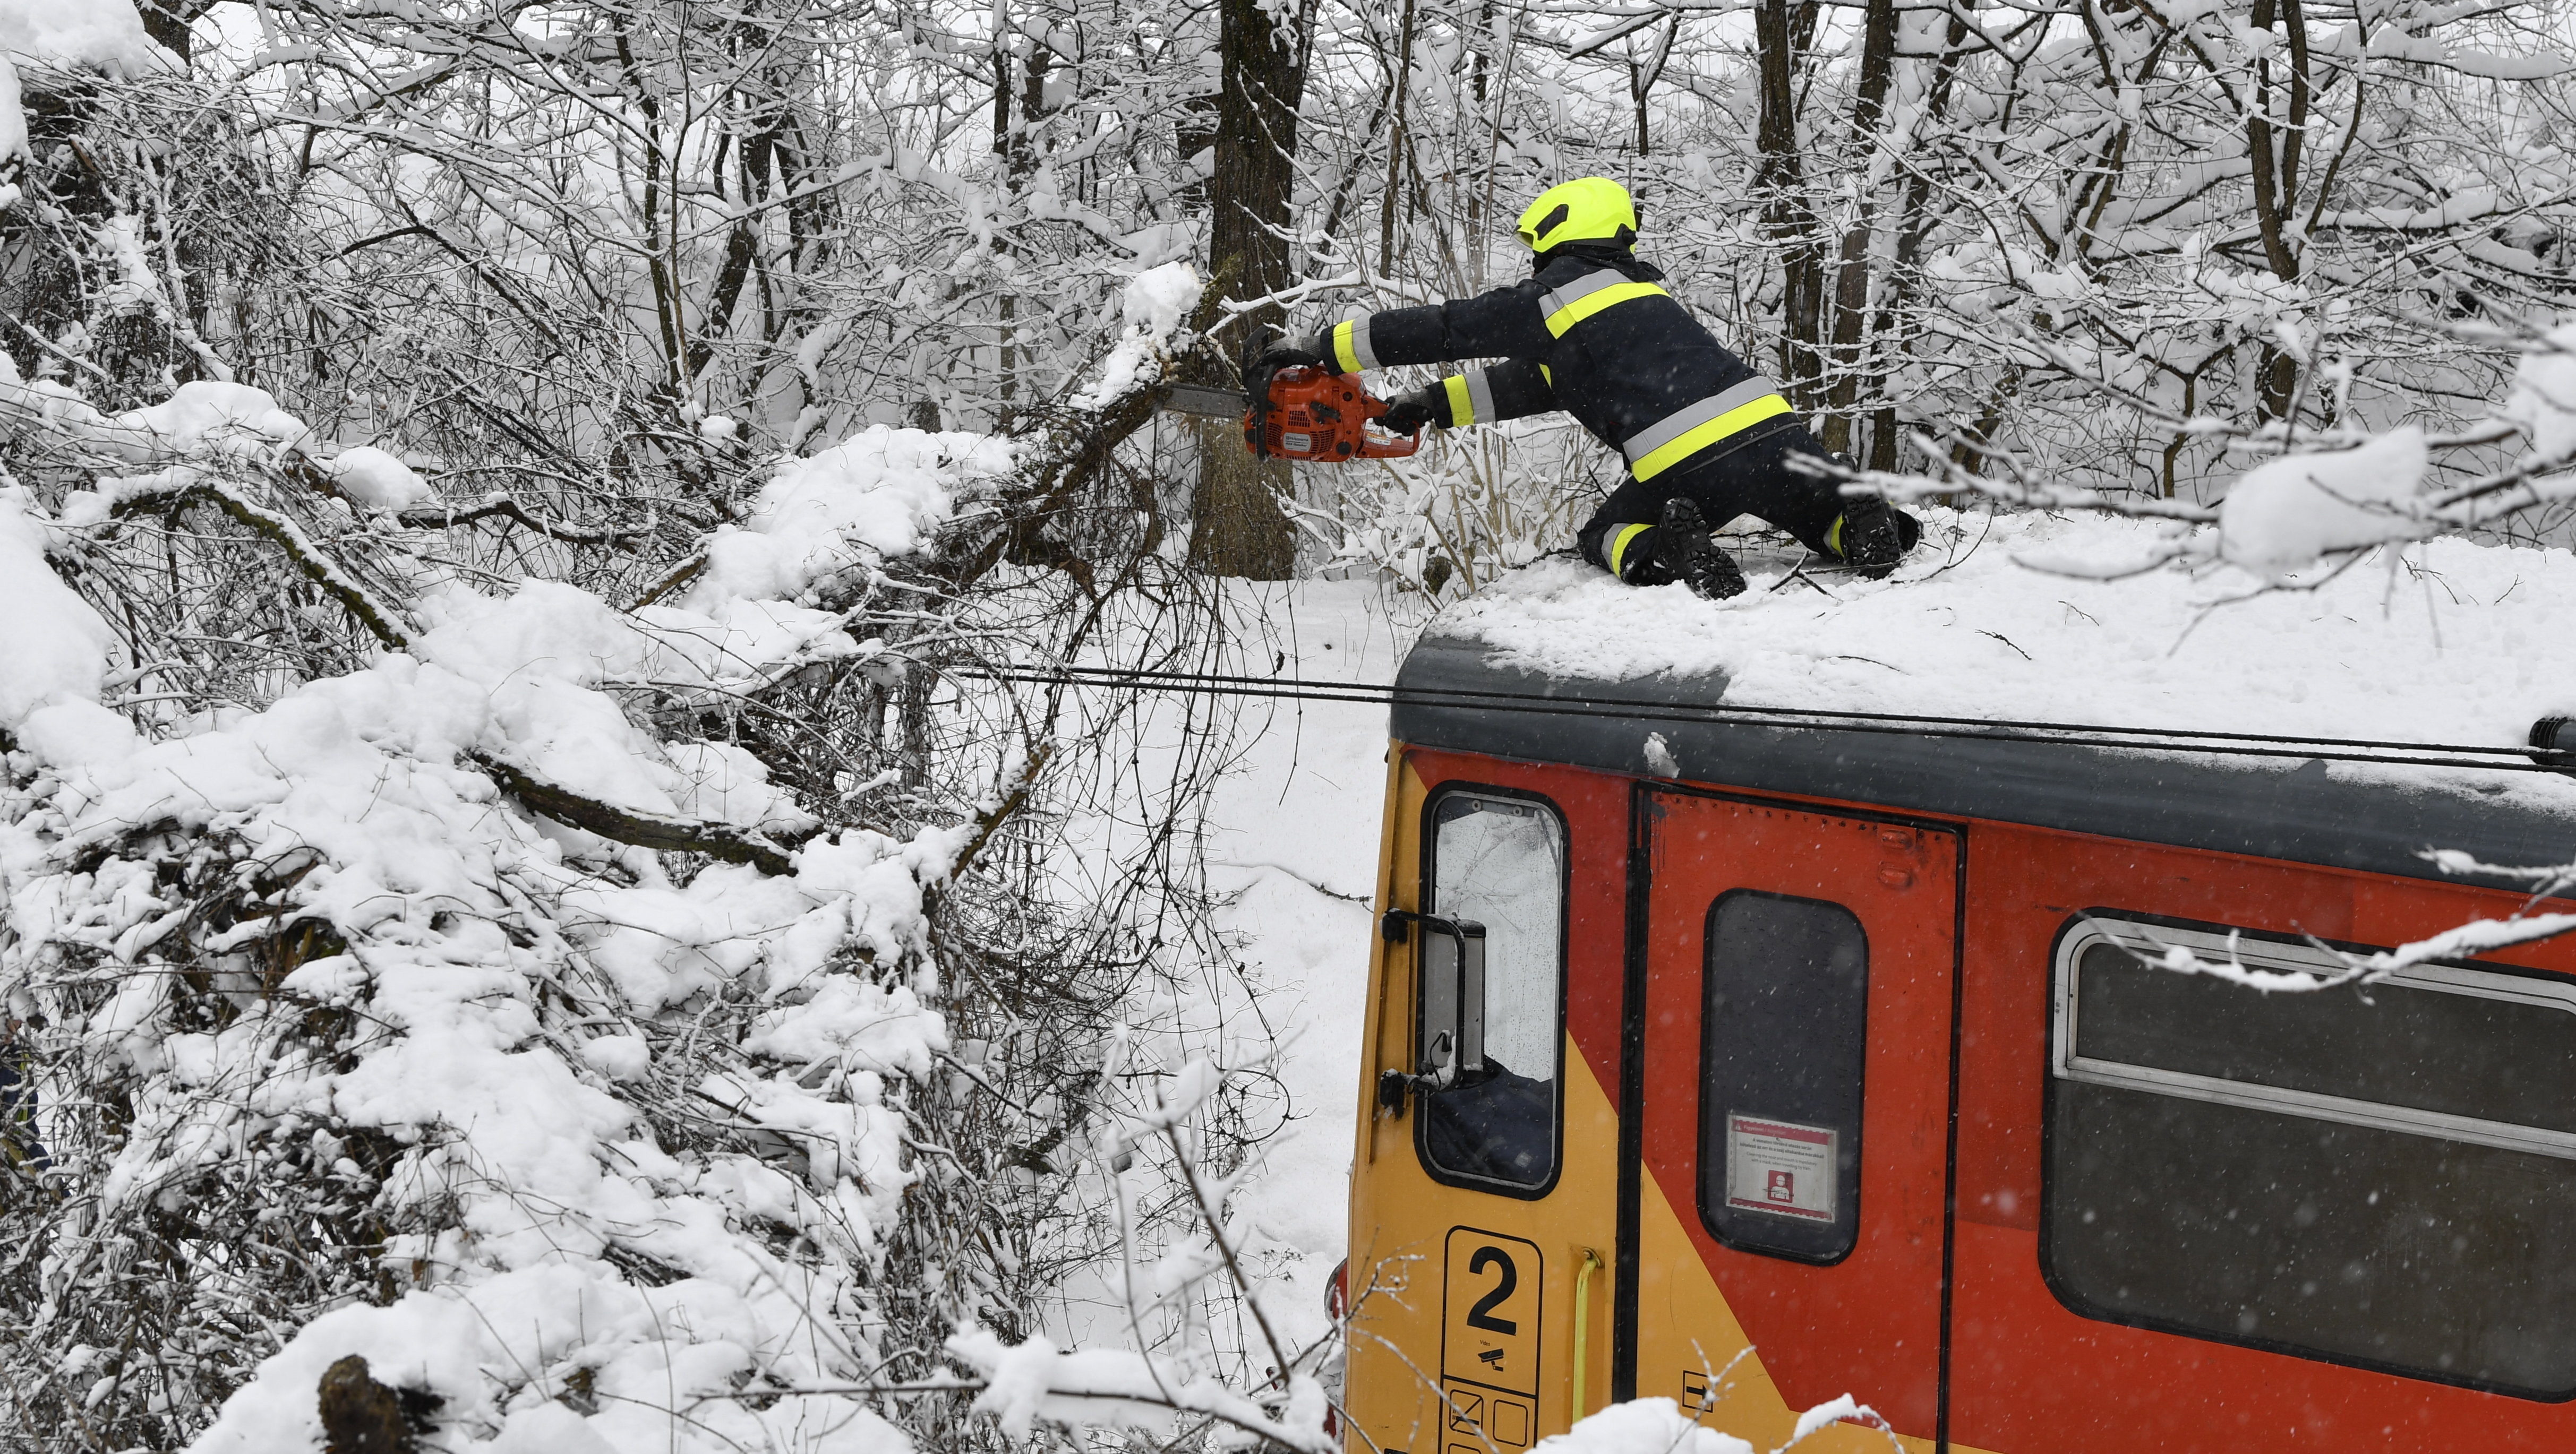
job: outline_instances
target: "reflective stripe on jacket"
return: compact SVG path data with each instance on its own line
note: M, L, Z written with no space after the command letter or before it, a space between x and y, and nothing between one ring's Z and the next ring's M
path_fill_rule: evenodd
M1560 254L1528 281L1463 300L1379 313L1338 325L1330 336L1335 359L1345 370L1495 357L1510 360L1445 380L1451 427L1562 409L1624 456L1640 481L1799 424L1779 388L1722 345L1660 286L1660 272L1630 257L1595 250L1590 257Z

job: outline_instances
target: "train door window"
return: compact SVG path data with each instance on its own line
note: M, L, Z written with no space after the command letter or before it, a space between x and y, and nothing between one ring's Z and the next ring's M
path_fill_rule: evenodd
M2420 966L2368 986L2275 994L2141 963L2172 945L2274 971L2325 971L2337 961L2312 945L2229 936L2225 931L2088 918L2071 923L2058 946L2043 1212L2043 1263L2057 1295L2085 1315L2546 1399L2576 1396L2576 982L2467 966Z
M1480 1040L1450 1086L1421 1095L1417 1134L1425 1165L1439 1179L1527 1196L1552 1187L1557 1172L1562 1078L1564 937L1568 872L1565 825L1553 808L1541 802L1487 792L1449 791L1432 800L1427 913L1484 927ZM1445 947L1424 934L1424 962L1431 965ZM1443 1007L1423 1004L1423 1024ZM1435 976L1419 976L1428 991Z
M1868 952L1866 933L1848 907L1824 901L1740 889L1717 898L1709 913L1703 979L1700 1207L1710 1230L1730 1247L1822 1264L1850 1253L1857 1237Z

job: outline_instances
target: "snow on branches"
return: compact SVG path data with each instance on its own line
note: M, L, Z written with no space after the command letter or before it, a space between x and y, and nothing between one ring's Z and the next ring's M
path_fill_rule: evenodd
M7 1004L0 1213L28 1237L14 1292L34 1311L26 1346L59 1350L52 1388L10 1387L21 1408L138 1410L203 1451L311 1447L321 1435L317 1382L390 1390L452 1448L906 1449L882 1414L889 1251L939 1137L919 1106L953 1051L933 908L1062 743L1044 716L1021 722L1020 794L898 831L817 817L743 745L652 727L728 711L816 672L900 683L938 639L919 627L976 605L921 572L975 559L1026 478L1056 489L1104 427L1079 406L1054 410L1034 441L877 427L777 470L647 603L624 608L571 581L463 571L392 500L369 497L259 390L201 382L121 419L11 381L0 414L99 472L49 510L27 489L0 491L0 717L8 774L0 809L0 994ZM157 668L87 597L117 578L113 550L141 525L178 532L205 510L234 523L363 629L335 670L288 683L266 704L132 718L118 693ZM1155 382L1172 317L1139 328L1100 396L1114 413ZM1272 1428L1257 1400L1210 1391L1184 1407ZM1006 552L975 567L1012 590ZM900 647L858 625L916 627Z
M722 1448L841 1431L813 1448L883 1449L902 1442L858 1404L742 1400L744 1388L863 1377L878 1365L863 1296L909 1183L903 1093L949 1047L927 949L923 894L947 875L966 830L928 829L907 841L857 828L806 841L774 871L717 863L679 881L655 853L550 822L511 790L516 772L625 813L798 838L815 828L737 747L655 742L604 689L623 682L716 693L786 664L858 653L830 612L727 590L744 572L710 572L691 601L627 615L573 585L531 580L504 597L441 580L385 616L417 623L372 664L154 742L96 701L107 669L103 622L43 564L47 526L20 497L0 503L17 622L1 726L15 745L0 871L10 917L0 965L28 1074L15 1129L17 1160L84 1198L88 1233L59 1222L42 1259L40 1336L133 1271L134 1240L98 1234L140 1214L179 1225L161 1245L190 1262L186 1297L248 1305L281 1272L224 1227L224 1206L279 1178L301 1189L267 1208L310 1219L311 1256L372 1261L384 1305L343 1307L308 1324L223 1411L198 1448L295 1448L315 1436L314 1379L342 1354L363 1353L385 1382L436 1396L442 1428L472 1443L561 1419L552 1398L577 1382L611 1444ZM759 578L787 591L905 550L1008 451L880 431L806 464L838 487L801 512L751 512L741 539L790 520L794 561ZM68 502L64 518L104 522L114 487ZM731 1048L665 1059L673 1035ZM140 1358L112 1376L152 1379Z

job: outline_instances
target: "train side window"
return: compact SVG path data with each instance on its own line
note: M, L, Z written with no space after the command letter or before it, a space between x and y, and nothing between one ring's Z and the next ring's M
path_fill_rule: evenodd
M2273 971L2326 970L2336 962L2316 947L2199 928L2087 917L2070 924L2058 943L2042 1216L2042 1264L2058 1297L2086 1316L2550 1400L2576 1395L2576 981L2476 966L2419 966L2369 986L2274 994L2140 963L2171 945Z
M1712 1233L1729 1247L1817 1263L1835 1262L1852 1251L1857 1235L1868 964L1867 936L1855 914L1837 903L1737 889L1716 899L1709 913L1703 981L1700 1210Z
M1551 806L1534 800L1476 791L1448 791L1433 799L1425 912L1483 926L1482 1040L1452 1086L1420 1096L1417 1134L1420 1156L1436 1179L1525 1196L1540 1194L1553 1185L1557 1173L1562 1081L1564 944L1568 869L1565 824ZM1426 963L1447 946L1422 935Z

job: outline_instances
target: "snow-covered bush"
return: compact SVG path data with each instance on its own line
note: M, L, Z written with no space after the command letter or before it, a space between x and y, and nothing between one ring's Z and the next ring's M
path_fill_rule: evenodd
M423 288L388 336L310 343L287 368L256 297L334 253L329 225L198 81L92 78L40 137L0 280L34 321L0 365L0 906L0 1443L264 1449L309 1445L327 1408L379 1400L450 1447L948 1448L995 1436L947 1344L963 1323L1021 1345L1057 1305L1066 1267L1205 1235L1202 1212L1150 1189L1237 1167L1256 1092L1231 1082L1198 1105L1190 1138L1108 1151L1121 1109L1151 1108L1191 1047L1253 1055L1243 1031L1210 1031L1191 977L1229 964L1187 867L1198 795L1226 755L1223 713L1194 712L1150 784L1134 776L1137 704L997 677L996 667L1209 649L1207 595L1161 560L1159 523L1134 509L1132 445L1173 321L1126 339L1123 382L1068 408L1024 392L1014 435L924 431L818 412L794 456L764 455L654 390L664 358L564 326L554 372L514 401L456 373L469 338L507 375L512 338L476 323L513 285ZM448 392L392 413L313 389L341 361L388 369L402 349ZM1160 1348L1211 1378L1234 1370L1204 1338ZM1195 291L1184 268L1141 285L1157 297ZM1234 1297L1191 1278L1167 1297Z
M988 550L998 522L1060 476L1087 415L1022 441L877 428L780 470L660 603L625 609L561 580L492 581L439 560L438 531L344 509L266 413L252 424L58 497L0 493L0 549L14 630L0 650L8 776L0 849L10 1114L0 1212L12 1246L0 1388L17 1428L87 1428L93 1446L294 1447L316 1431L316 1382L352 1353L454 1448L570 1437L567 1410L610 1447L902 1448L865 1389L944 1376L946 1338L961 1320L1028 1338L1063 1261L1097 1259L1100 1220L1067 1191L1099 1180L1103 1118L1174 1071L1143 986L1190 960L1191 902L1157 888L1173 829L1081 851L1086 882L1058 855L1119 709L1080 722L1061 689L906 690L934 669L1095 649L1143 623L1162 648L1188 637L1167 599L1144 624L1120 597L1074 606L1065 574L1009 567ZM239 560L268 580L269 632L300 619L322 639L264 701L209 700L180 667L257 646L246 607L215 642L146 625L126 587L173 561L186 574ZM150 434L134 416L30 420L22 437ZM1241 1157L1193 1140L1155 1162L1180 1172ZM906 1412L914 1432L954 1431L963 1403ZM818 752L847 764L836 789L795 777ZM1176 812L1202 771L1181 762Z

